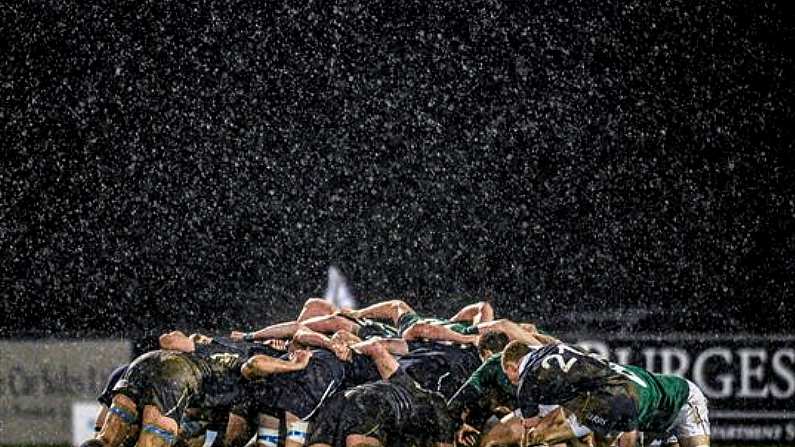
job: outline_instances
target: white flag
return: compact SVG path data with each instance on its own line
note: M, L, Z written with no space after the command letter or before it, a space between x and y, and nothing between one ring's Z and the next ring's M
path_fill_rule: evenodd
M328 270L328 283L325 295L325 299L329 301L339 308L341 307L356 308L356 301L351 292L346 279L335 266L330 266Z

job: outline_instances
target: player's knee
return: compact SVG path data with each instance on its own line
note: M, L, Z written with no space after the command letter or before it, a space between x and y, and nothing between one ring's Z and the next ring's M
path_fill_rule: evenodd
M117 447L136 434L139 417L136 403L128 396L121 394L116 394L113 399L101 429L96 438L106 447Z
M229 412L225 431L223 438L222 445L228 447L238 447L246 445L247 441L249 441L251 433L247 418L237 414ZM258 439L257 441L258 446L260 445ZM276 425L278 428L278 423Z

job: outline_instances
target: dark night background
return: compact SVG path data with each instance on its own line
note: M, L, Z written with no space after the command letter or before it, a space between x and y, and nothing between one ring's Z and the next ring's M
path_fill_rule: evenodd
M764 1L353 1L264 1L136 2L16 2L0 5L0 142L0 260L1 336L150 336L172 326L219 331L256 326L295 315L305 297L323 294L328 264L338 265L366 304L384 297L404 297L425 312L443 314L468 301L486 296L503 317L534 320L557 331L583 327L603 330L792 333L795 284L794 24L791 7Z

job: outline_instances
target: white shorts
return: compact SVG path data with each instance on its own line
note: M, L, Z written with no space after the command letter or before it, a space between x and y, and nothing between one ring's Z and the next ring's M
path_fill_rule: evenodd
M706 398L698 386L687 380L689 387L689 396L686 404L682 406L670 431L674 435L678 438L689 438L697 436L710 436L710 425L708 417L708 406Z

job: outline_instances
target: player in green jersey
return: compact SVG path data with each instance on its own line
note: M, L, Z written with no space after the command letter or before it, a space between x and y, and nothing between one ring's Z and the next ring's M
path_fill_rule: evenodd
M562 442L578 436L585 431L593 431L599 441L610 442L622 432L626 433L619 441L620 445L634 445L638 431L674 434L682 447L705 447L709 445L709 425L706 399L697 386L680 377L650 373L642 368L616 364L561 342L536 349L520 342L511 342L504 351L502 361L503 370L511 381L518 386L517 399L526 427L536 423L540 405L560 404L572 416L562 424L548 424L542 419L542 428L532 427L526 438L532 443Z
M250 341L272 339L284 339L292 337L302 328L307 328L313 331L325 334L333 334L338 331L345 331L356 335L359 340L366 340L375 337L390 338L398 336L398 332L396 328L390 325L367 318L355 318L344 313L333 304L320 298L310 298L305 303L297 319L293 321L279 323L271 325L257 331L245 333L240 331L232 331L231 336L232 340L243 340Z
M391 321L397 328L400 336L409 339L413 338L409 332L412 328L420 323L447 328L459 335L469 335L473 332L470 328L482 322L492 321L494 312L490 304L486 302L479 302L468 305L458 311L455 315L448 319L430 318L419 315L412 307L402 300L389 300L372 305L363 309L355 310L347 310L345 314L357 318L371 318ZM463 343L473 343L477 339L460 337L454 342Z

